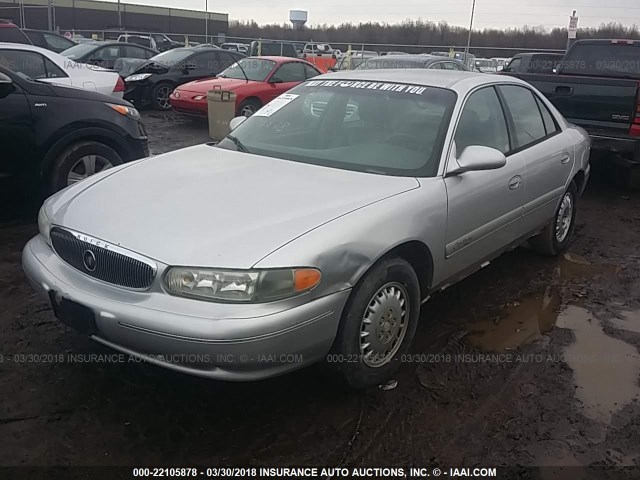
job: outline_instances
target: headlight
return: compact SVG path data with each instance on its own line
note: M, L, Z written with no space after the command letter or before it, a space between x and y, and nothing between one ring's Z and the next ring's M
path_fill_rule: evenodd
M139 121L142 119L139 113L135 108L122 105L112 104L106 104L110 107L122 115L133 119Z
M129 83L130 82L136 82L145 80L149 78L153 74L149 73L144 73L146 74L137 74L131 75L125 78L125 82Z
M51 223L47 215L44 206L39 210L38 217L38 226L39 232L44 238L46 243L51 247L50 231L51 227Z
M178 267L171 267L167 272L164 279L166 289L170 294L204 300L223 302L254 303L268 302L291 297L310 291L320 283L321 273L316 269L284 269L262 270L227 270Z

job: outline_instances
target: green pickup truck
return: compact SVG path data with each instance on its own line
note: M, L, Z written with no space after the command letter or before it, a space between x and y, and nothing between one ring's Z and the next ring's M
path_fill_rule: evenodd
M572 45L562 60L556 67L556 74L521 74L509 72L503 73L518 77L530 83L548 98L565 117L568 121L584 128L590 134L593 151L613 152L619 155L607 156L633 168L634 177L640 170L640 40L579 40Z

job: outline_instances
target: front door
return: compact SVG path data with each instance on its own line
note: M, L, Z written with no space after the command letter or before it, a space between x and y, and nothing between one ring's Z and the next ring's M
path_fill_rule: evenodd
M494 87L485 87L473 92L464 105L455 136L455 153L459 158L468 146L476 145L494 148L508 156L506 166L494 170L465 172L457 175L445 176L444 180L447 192L448 208L445 254L449 276L454 276L479 263L509 244L521 235L521 221L525 182L525 156L517 153L510 155L512 148L505 114Z
M301 83L301 82L305 81L306 77L304 66L301 62L294 61L285 63L276 69L268 80L270 85L270 90L269 94L271 99L275 98Z
M22 91L19 86L0 83L0 149L2 153L0 157L0 182L4 185L16 185L12 180L17 180L20 185L27 178L35 179L36 175L34 169L37 146L35 140L30 107L27 97Z

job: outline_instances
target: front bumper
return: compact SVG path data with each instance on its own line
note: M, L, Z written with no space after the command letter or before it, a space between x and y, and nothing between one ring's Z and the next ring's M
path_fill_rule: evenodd
M296 307L274 312L272 307L264 307L264 312L260 313L260 306L252 305L251 316L229 315L229 305L224 309L218 304L195 301L202 312L203 303L209 313L205 316L189 313L176 313L176 309L167 308L167 301L175 300L176 305L186 301L157 291L135 292L109 285L86 276L61 260L44 241L39 234L26 245L22 258L24 271L31 284L41 294L49 299L49 292L57 292L60 296L90 309L95 319L95 331L91 338L111 348L160 366L184 373L215 379L237 381L257 380L284 373L321 360L327 355L334 340L342 312L350 292L346 290L314 300ZM224 310L227 318L221 318L216 310ZM247 306L233 305L239 310Z
M177 98L174 92L170 97L170 102L174 110L179 113L187 115L205 118L208 116L208 103L206 99L202 101L195 101L192 97L199 95L207 95L194 92L179 92Z

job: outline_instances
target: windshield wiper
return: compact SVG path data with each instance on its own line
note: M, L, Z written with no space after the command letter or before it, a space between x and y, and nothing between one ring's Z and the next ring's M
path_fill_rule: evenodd
M238 138L230 134L225 137L230 140L236 145L236 149L241 152L247 153L251 153L250 152L242 143Z

